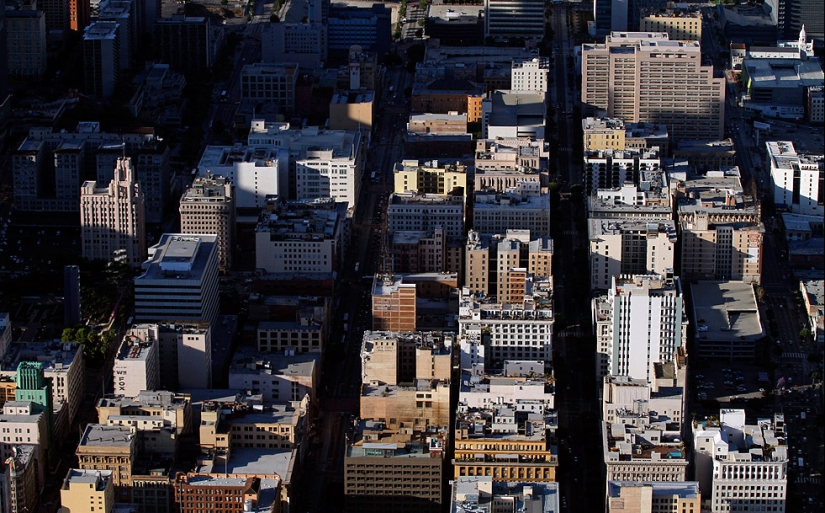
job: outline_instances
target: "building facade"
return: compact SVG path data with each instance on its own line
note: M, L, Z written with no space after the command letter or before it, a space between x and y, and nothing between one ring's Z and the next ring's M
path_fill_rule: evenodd
M792 141L770 141L766 143L770 165L771 179L774 190L774 203L781 208L787 208L797 214L821 216L825 213L825 157L821 155L807 155L797 153Z
M204 178L195 178L190 188L186 190L181 198L179 208L180 214L181 232L187 234L213 234L217 236L219 269L225 272L232 269L232 257L235 240L235 197L233 187L223 176L208 176Z

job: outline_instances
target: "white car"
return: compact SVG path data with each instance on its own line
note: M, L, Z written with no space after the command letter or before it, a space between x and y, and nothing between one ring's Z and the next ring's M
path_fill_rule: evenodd
M709 331L709 327L706 325L699 325L697 328L697 330L701 332L705 332Z

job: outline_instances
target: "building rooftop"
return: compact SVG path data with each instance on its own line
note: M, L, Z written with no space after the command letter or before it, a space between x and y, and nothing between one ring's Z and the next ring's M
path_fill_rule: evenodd
M290 482L296 454L292 449L283 449L277 450L269 449L233 447L229 460L225 465L221 463L204 465L198 468L198 472L211 473L222 473L246 475L268 475L277 474L283 481Z
M96 470L74 469L70 469L64 481L62 489L66 490L72 484L94 485L96 491L102 491L106 489L107 482L112 476L112 470Z
M648 461L653 462L672 463L686 466L688 462L686 452L682 443L681 433L677 430L669 431L646 426L638 427L625 424L602 422L605 463L611 463Z
M488 320L537 321L553 321L552 297L553 281L552 277L535 277L528 275L525 282L524 302L520 304L503 304L495 302L493 297L487 297L471 294L468 289L462 289L459 298L459 319Z
M153 350L154 342L144 342L131 338L127 333L122 342L116 357L117 360L132 361L146 361Z
M489 126L523 126L529 124L543 124L546 112L544 93L521 91L497 90L490 95L492 106L488 122Z
M617 235L628 232L637 232L655 235L659 233L665 233L670 241L675 243L678 237L674 220L664 220L648 221L636 219L609 219L591 218L589 221L589 236L590 240L598 240L599 237L605 235Z
M704 325L708 329L699 333L713 341L728 341L755 340L761 337L763 333L754 291L751 284L741 282L703 281L690 284L693 299L692 303L699 330Z
M431 4L427 11L427 19L453 23L474 23L478 21L479 16L483 16L484 9L483 5L458 5L436 4Z
M698 212L706 212L714 214L735 214L741 218L744 213L749 217L742 222L759 222L758 218L759 208L753 197L744 194L738 167L734 166L715 171L709 171L704 175L692 175L677 184L677 203L679 214L690 214ZM672 179L677 180L683 178L676 173L671 173Z
M406 333L383 331L365 331L363 335L362 348L361 354L362 358L366 357L374 351L375 342L379 340L394 340L400 344L414 344L417 349L431 349L435 355L440 354L446 355L452 353L452 334L447 334L440 332L424 332Z
M334 239L340 235L341 225L346 219L346 203L335 202L334 198L318 198L309 200L292 201L275 203L273 209L266 208L261 212L255 232L269 232L271 241L320 241Z
M103 446L120 447L131 446L135 438L135 428L122 426L111 426L99 424L88 424L80 441L80 446Z
M79 353L81 345L73 343L62 343L56 340L52 342L10 343L0 365L0 370L3 374L16 373L20 361L37 361L43 364L44 373L57 372L68 372L76 357Z
M235 374L263 374L293 376L312 377L320 362L320 353L299 353L292 355L287 355L283 353L274 353L258 352L252 347L240 346L234 356L229 372ZM279 323L259 323L259 329L266 329L263 324L281 324Z
M512 503L518 513L557 513L561 511L559 493L559 484L554 482L494 482L492 476L460 476L453 481L450 513L488 513L496 511L498 502Z
M428 426L427 432L403 432L387 429L384 423L371 420L360 420L355 428L353 435L353 442L348 444L346 448L346 458L368 457L399 458L430 458L443 457L446 437L446 426Z
M164 233L156 244L148 249L148 259L142 264L143 274L135 278L135 285L156 280L184 279L198 282L206 272L211 253L217 244L217 236L203 234L195 235Z
M608 497L619 497L622 488L639 487L651 487L653 496L677 496L684 499L700 498L699 482L660 482L638 481L608 481Z
M817 59L798 59L780 58L776 59L754 58L745 58L743 62L743 69L747 70L748 77L751 82L751 87L755 89L774 88L786 88L795 89L800 87L821 86L825 77Z

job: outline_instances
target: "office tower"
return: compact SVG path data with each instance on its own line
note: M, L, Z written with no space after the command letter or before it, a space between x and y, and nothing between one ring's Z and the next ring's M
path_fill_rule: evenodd
M54 32L58 33L62 36L64 32L70 28L69 11L69 0L38 0L38 8L44 12L46 17L46 28L48 32Z
M545 19L544 15L545 5L544 0L485 0L485 38L492 38L496 40L506 40L510 38L520 38L534 40L541 40L544 36L544 29Z
M156 51L163 62L170 64L173 70L186 75L199 75L207 72L215 61L223 39L224 28L220 25L212 26L209 18L201 17L189 17L177 13L170 18L157 19L155 23L155 34L154 43Z
M83 44L84 54L84 81L86 94L101 99L107 99L113 94L118 80L121 68L120 45L118 30L118 24L114 22L98 21L84 28Z
M614 32L607 36L604 44L583 44L582 67L582 90L581 99L588 112L596 112L602 116L622 118L625 122L643 122L666 125L672 137L679 139L721 139L724 134L724 116L725 88L724 77L714 78L712 66L703 66L699 41L671 41L665 33L640 33Z
M376 3L369 7L349 6L342 4L334 3L329 8L328 16L323 17L327 28L327 46L329 55L346 56L352 46L357 44L364 50L376 53L381 59L389 51L392 33L391 21L392 15L392 10L383 4Z
M64 266L64 298L63 302L64 306L64 327L71 327L80 324L81 320L81 306L80 283L80 277L79 266L72 265L70 266Z
M774 203L781 208L787 208L798 214L822 216L825 211L825 161L822 154L816 155L797 154L792 141L770 141L766 143L770 165L771 179L774 190Z
M137 181L130 157L119 158L113 179L107 188L96 188L96 181L86 181L81 188L81 239L83 256L91 260L98 259L125 263L132 267L139 267L145 259L146 238L145 233L144 199L141 186Z
M218 312L218 255L216 235L167 234L162 235L157 244L149 248L149 258L142 266L144 273L134 279L135 289L135 320L143 322L173 320L214 322Z
M69 469L60 491L60 504L69 513L77 513L95 512L110 513L115 501L112 475L114 471L110 470L93 470Z
M128 70L131 66L131 62L135 53L138 51L138 32L136 14L134 9L138 2L118 0L106 0L100 2L98 6L97 22L113 22L117 24L117 39L119 47L119 65L121 71Z
M716 171L709 171L703 175L688 175L684 173L672 173L670 177L679 180L675 193L682 248L681 257L681 273L683 279L728 280L759 284L761 280L762 262L762 249L765 229L760 218L760 207L757 199L744 193L738 168L734 167Z
M7 55L7 62L2 62L3 57L0 57L0 74L6 64L9 76L19 79L30 80L40 80L45 72L47 63L47 37L45 15L42 11L25 7L17 10L5 9L5 28L8 46L8 50L3 50L4 40L0 37L0 51ZM4 91L6 90L2 83L3 78L0 76L0 101L5 99Z
M181 232L188 234L213 234L217 236L218 246L218 266L223 271L229 271L232 267L232 255L234 243L235 219L235 197L232 185L224 177L208 175L204 178L196 177L190 188L186 190L181 198L179 208L180 214Z
M815 47L822 48L825 43L825 8L822 3L817 0L778 0L775 5L779 4L776 15L778 39L795 39L797 34L804 28L806 32L814 41Z
M605 375L624 376L652 381L653 364L675 361L678 349L685 347L687 335L687 318L679 279L669 274L664 276L654 275L614 276L609 294L593 299L594 327L597 339L596 375L600 381Z
M789 458L787 436L794 433L785 433L784 414L774 414L772 418L761 418L755 423L747 423L745 409L721 409L718 417L710 416L706 419L693 421L694 462L696 477L706 504L705 510L715 513L726 513L734 511L745 511L744 504L750 511L758 510L782 513L786 512Z

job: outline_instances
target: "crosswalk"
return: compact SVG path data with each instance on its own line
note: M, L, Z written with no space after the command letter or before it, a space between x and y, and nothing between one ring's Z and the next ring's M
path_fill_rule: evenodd
M572 147L559 147L558 150L560 152L572 153L573 150Z
M799 477L795 480L797 484L809 484L822 485L822 477L820 476L811 477L807 476Z
M808 355L806 354L808 353L794 352L783 352L782 354L782 358L785 359L806 359Z

